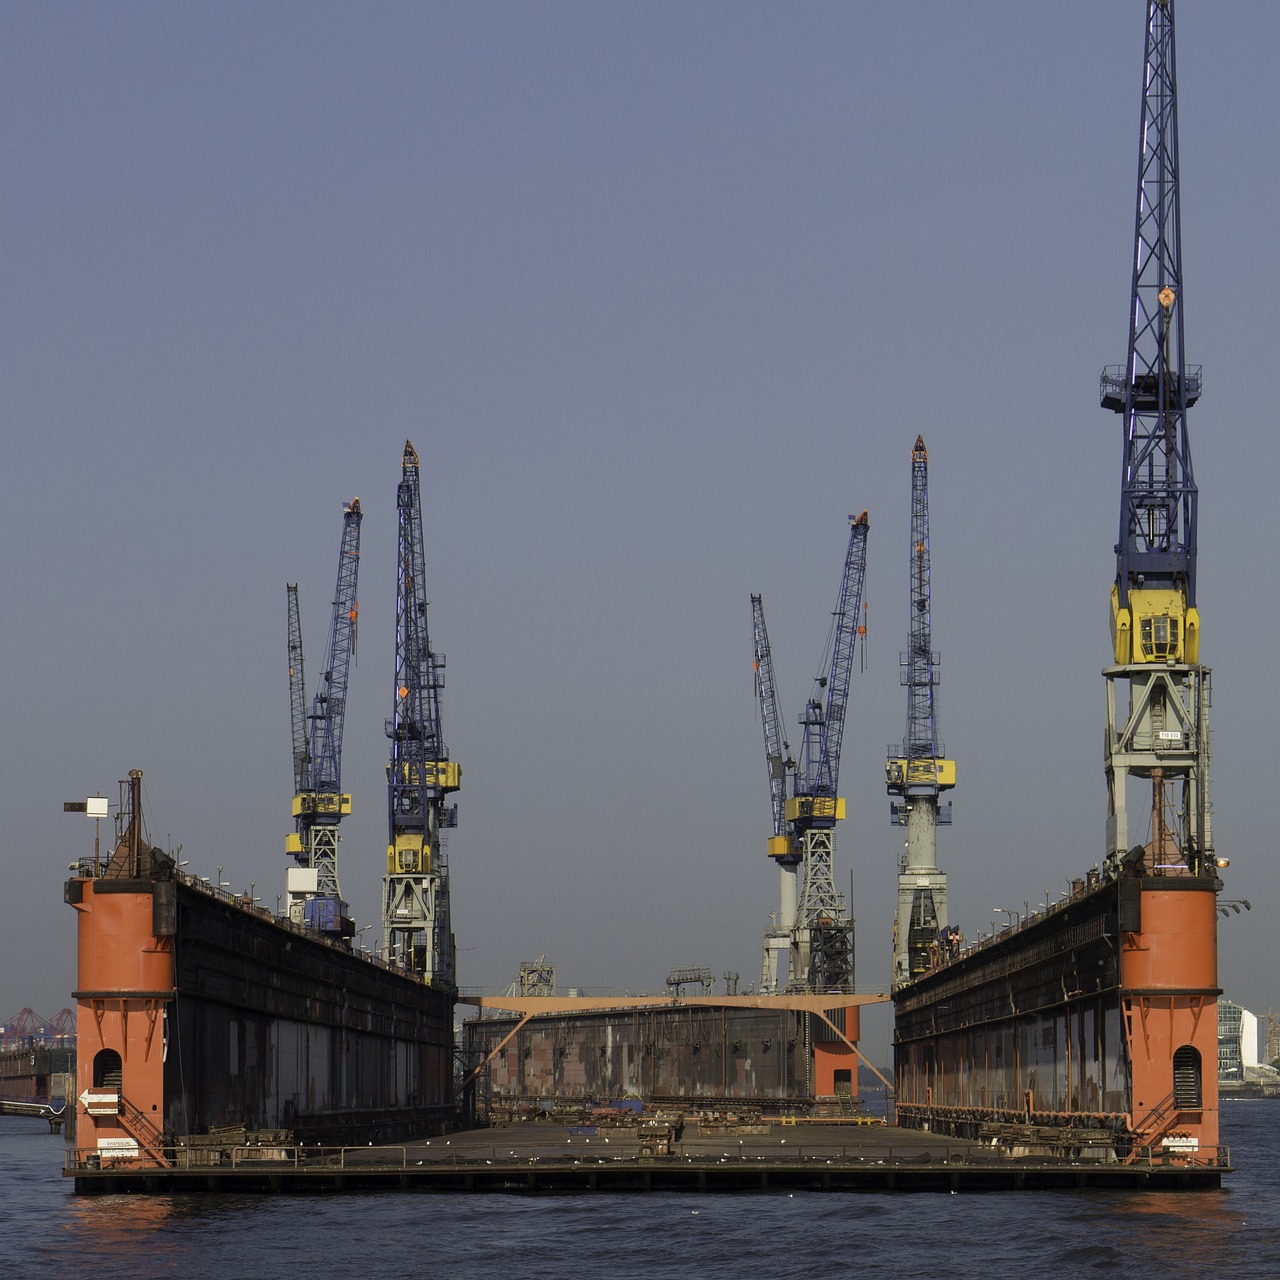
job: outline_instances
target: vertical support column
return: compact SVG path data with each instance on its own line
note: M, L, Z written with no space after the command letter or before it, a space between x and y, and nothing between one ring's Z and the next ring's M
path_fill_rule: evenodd
M1207 667L1178 664L1143 664L1108 668L1104 673L1107 684L1107 714L1105 758L1108 798L1106 859L1113 871L1119 870L1130 852L1126 789L1130 777L1147 780L1160 777L1162 788L1181 791L1172 805L1175 812L1180 856L1189 872L1213 876L1213 844L1209 821L1208 767L1210 755L1207 719L1211 673ZM1155 870L1156 859L1147 870Z
M905 846L900 862L895 940L893 983L895 987L928 970L930 950L940 931L948 926L947 876L938 870L936 854L937 798L924 796L907 801Z
M796 912L791 953L790 990L850 991L854 990L853 925L847 914L844 896L835 889L832 869L835 840L834 827L806 829L802 837L804 880L800 902Z

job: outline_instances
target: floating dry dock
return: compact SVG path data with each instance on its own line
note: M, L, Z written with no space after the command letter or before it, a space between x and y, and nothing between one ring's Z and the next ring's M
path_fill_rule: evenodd
M646 1126L621 1132L600 1129L590 1134L559 1124L530 1122L508 1128L470 1131L403 1146L329 1148L245 1145L221 1150L216 1164L189 1163L158 1169L95 1160L96 1153L69 1151L65 1171L79 1194L156 1193L328 1193L408 1190L452 1194L555 1194L677 1192L911 1191L960 1192L1061 1189L1198 1190L1217 1188L1225 1168L1205 1168L1162 1153L1135 1163L1074 1158L1071 1154L1011 1157L990 1146L880 1125L798 1124L751 1125L752 1132L701 1133L692 1121L681 1135L675 1126Z

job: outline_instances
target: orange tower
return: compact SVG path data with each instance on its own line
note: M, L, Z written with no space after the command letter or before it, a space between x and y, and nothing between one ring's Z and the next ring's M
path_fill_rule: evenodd
M1193 1158L1215 1155L1218 1147L1217 996L1217 902L1214 882L1188 877L1143 877L1120 881L1120 979L1131 1079L1130 1129L1143 1147Z
M77 1049L76 1130L78 1147L96 1147L101 1156L117 1160L140 1157L163 1163L164 1062L167 1036L165 1008L174 995L174 933L177 919L173 859L144 841L141 832L141 771L133 770L121 799L121 836L105 865L83 864L66 886L66 898L77 912Z

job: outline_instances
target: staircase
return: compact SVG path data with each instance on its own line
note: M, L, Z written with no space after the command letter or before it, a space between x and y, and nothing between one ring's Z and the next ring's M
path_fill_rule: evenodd
M144 1156L160 1166L167 1167L171 1162L165 1152L165 1143L163 1134L145 1114L121 1094L119 1119L128 1134L137 1142L140 1156Z
M1168 1095L1144 1117L1142 1124L1130 1133L1131 1147L1123 1162L1127 1164L1136 1163L1143 1151L1149 1151L1159 1146L1161 1142L1175 1127L1180 1111L1175 1105L1176 1090Z

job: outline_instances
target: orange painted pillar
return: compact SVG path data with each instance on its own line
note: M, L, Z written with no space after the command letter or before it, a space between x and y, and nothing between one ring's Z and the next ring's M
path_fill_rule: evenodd
M159 1154L158 1136L164 1125L165 1007L175 992L172 938L155 936L153 916L154 885L148 882L79 878L68 881L68 899L77 913L78 953L77 988L74 994L77 1006L76 1146L96 1149L101 1159L156 1158Z
M1213 1157L1218 1143L1217 902L1212 882L1174 877L1142 881L1140 931L1121 935L1121 993L1131 1068L1130 1127L1145 1146L1192 1159Z
M850 1071L851 1096L858 1096L858 1054L855 1048L837 1038L836 1033L815 1015L812 1022L814 1039L813 1048L813 1092L816 1099L833 1099L836 1095L835 1076L837 1071ZM856 1046L860 1037L860 1010L858 1006L844 1006L845 1039Z

